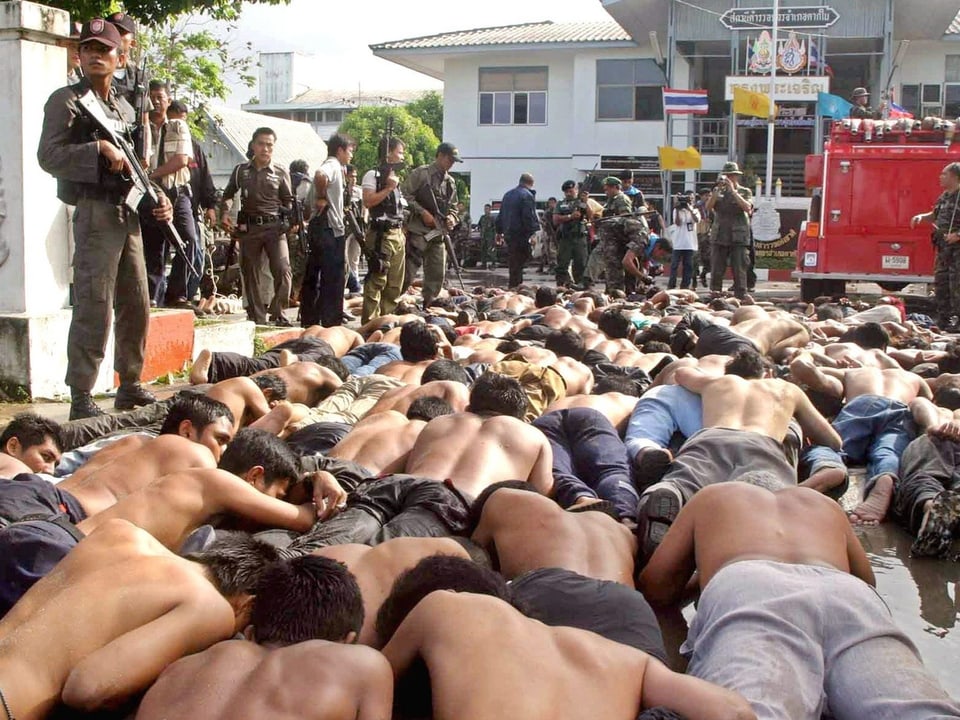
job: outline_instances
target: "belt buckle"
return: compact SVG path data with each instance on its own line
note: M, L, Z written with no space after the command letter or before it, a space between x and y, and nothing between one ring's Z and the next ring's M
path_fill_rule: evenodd
M255 220L255 224L257 225L261 225L265 224L264 221L263 216L257 216Z

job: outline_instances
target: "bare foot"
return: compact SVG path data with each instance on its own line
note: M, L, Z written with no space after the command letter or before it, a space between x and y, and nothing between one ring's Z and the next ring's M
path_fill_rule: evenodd
M205 384L209 382L208 375L212 360L212 352L204 348L200 353L194 363L190 373L190 383L193 385Z
M298 357L288 349L282 349L279 358L279 367L286 367L298 361Z
M804 487L808 487L824 494L842 484L846 478L846 471L841 468L825 468L815 473L799 485Z
M604 501L600 498L587 496L580 496L570 507L578 507L585 506L602 502Z
M884 520L892 499L894 482L891 475L882 475L877 480L869 496L862 501L849 515L850 522L855 525L875 525Z

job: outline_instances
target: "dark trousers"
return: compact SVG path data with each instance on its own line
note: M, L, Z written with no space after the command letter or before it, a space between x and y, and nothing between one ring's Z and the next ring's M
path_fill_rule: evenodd
M568 507L582 497L599 498L613 503L621 517L635 516L639 496L633 484L625 445L608 419L598 411L590 408L572 408L548 413L535 420L532 424L543 432L550 442L553 452L553 474L555 482L556 499L561 506Z
M307 259L301 295L301 323L303 327L320 324L329 327L342 324L343 302L345 279L345 236L335 236L332 230L326 227L320 228L311 226L309 240L310 251Z
M955 315L960 317L960 244L949 244L941 243L937 248L934 272L934 289L938 314L937 323L944 325L948 324L950 317Z
M945 439L937 438L924 434L911 442L902 453L900 464L900 479L895 485L893 507L893 514L912 535L918 534L924 515L924 505L945 490L960 491L960 443Z
M681 288L685 289L690 287L692 281L694 270L694 256L695 250L673 250L668 284L668 288L675 288L677 285L677 276L682 265Z
M575 283L581 283L586 267L589 251L586 237L578 238L559 237L557 243L557 263L555 275L558 284L567 284L570 279L570 267L572 261L572 276Z
M747 245L734 245L714 243L711 249L712 261L710 284L711 291L718 292L722 290L724 277L728 266L733 270L733 291L736 297L742 298L746 294L747 284L747 273L749 262L749 250Z
M160 225L154 219L150 210L141 210L140 215L150 300L160 306L188 297L188 284L192 281L199 282L199 274L195 278L188 269L185 261L179 252L175 252L169 277L166 277L166 261L172 248L166 239ZM171 196L174 213L173 224L195 266L198 245L197 228L190 197L185 194Z
M280 357L283 350L288 350L298 357L298 361L315 362L319 356L335 356L332 347L325 341L319 338L307 337L294 339L278 344L258 357L251 357L231 352L213 352L207 380L212 384L236 377L247 377L261 371L280 367Z
M506 241L508 246L508 259L509 277L508 286L512 288L523 284L523 269L530 257L531 251L529 240L525 238L508 237Z

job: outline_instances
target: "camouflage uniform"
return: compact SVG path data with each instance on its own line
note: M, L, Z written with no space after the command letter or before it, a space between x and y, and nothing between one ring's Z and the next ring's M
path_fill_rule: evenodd
M937 250L934 273L934 289L938 313L938 324L942 327L950 324L957 325L950 320L954 315L960 320L960 243L947 243L945 239L946 235L960 231L960 190L953 192L944 192L938 200L934 208L934 222L936 227L935 242Z
M607 292L626 289L622 262L629 243L628 236L637 237L640 224L636 220L612 219L630 215L632 211L632 205L629 197L622 192L608 199L604 207L603 219L595 225L599 233L599 240L597 250L602 258Z
M478 223L478 227L480 235L480 251L478 263L482 264L483 269L487 269L488 263L493 266L496 262L495 242L496 238L496 229L495 225L496 219L493 215L484 214L480 219Z

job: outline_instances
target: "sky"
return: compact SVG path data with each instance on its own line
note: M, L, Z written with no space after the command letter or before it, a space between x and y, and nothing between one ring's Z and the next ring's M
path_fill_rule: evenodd
M318 75L312 86L325 89L356 89L358 85L372 89L440 89L443 85L434 79L373 56L368 46L372 44L458 30L550 20L555 22L611 21L598 0L394 0L292 0L288 6L245 4L237 32L231 34L231 40L252 43L254 51L272 52L295 51L313 56ZM257 89L238 86L230 96L227 104L235 108L257 94Z

